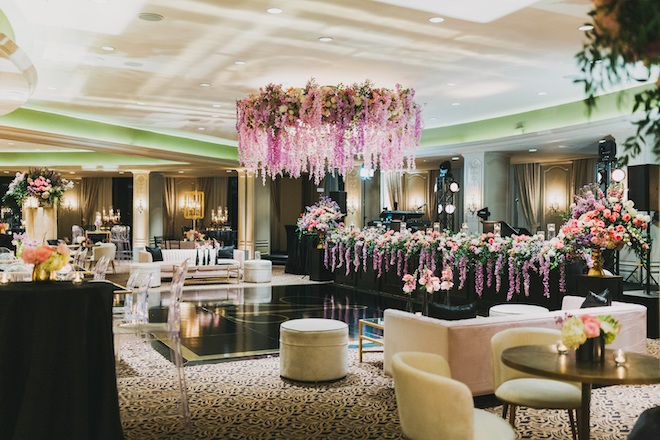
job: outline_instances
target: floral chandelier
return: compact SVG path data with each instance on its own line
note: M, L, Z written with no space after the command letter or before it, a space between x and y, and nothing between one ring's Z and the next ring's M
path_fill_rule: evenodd
M407 161L407 169L414 169L415 147L419 145L422 128L421 107L414 102L414 89L402 89L398 84L395 90L373 87L369 81L348 87L341 85L320 87L311 79L304 89L292 88L285 90L279 85L270 84L260 90L260 94L237 102L237 121L239 162L249 171L262 173L263 179L268 175L272 178L285 173L295 178L307 171L318 185L327 172L345 175L353 169L355 156L362 156L366 169L378 168L384 171L399 171Z

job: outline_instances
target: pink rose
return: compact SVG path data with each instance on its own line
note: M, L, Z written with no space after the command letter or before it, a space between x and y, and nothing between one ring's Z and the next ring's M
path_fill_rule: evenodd
M42 263L48 260L53 252L53 249L48 246L42 246L36 250L36 259L38 263L36 264Z
M581 318L583 322L583 328L587 338L592 338L600 336L600 321L596 318L592 316L588 315L583 315Z
M624 213L622 217L623 221L627 222L630 221L631 217L628 213Z
M32 247L28 247L23 250L22 254L22 258L25 263L30 264L37 264L36 257L36 249Z

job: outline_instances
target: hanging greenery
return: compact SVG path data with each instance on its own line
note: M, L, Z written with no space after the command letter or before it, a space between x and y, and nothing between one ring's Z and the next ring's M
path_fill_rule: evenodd
M613 86L632 81L645 82L651 79L653 74L657 75L657 68L660 64L660 0L592 0L596 8L589 13L593 20L594 29L586 32L587 40L577 58L581 69L586 76L578 82L583 82L587 97L585 101L590 112L596 107L596 96L607 91ZM637 127L636 135L627 138L623 144L625 152L634 156L640 153L642 146L653 139L653 152L660 156L660 78L655 86L635 95L632 112L643 110L646 116L634 123ZM627 162L627 155L622 161Z

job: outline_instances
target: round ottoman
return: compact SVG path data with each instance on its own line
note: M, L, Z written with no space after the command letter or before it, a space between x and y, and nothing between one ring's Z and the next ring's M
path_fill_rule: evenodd
M337 320L314 318L289 320L280 325L280 375L284 378L300 381L311 382L327 381L340 379L346 376L348 369L348 325Z
M139 274L135 284L139 286L142 279L149 273L153 274L150 284L150 287L157 287L161 285L161 267L159 263L147 263L135 262L129 264L129 273L131 274L139 269Z
M489 317L499 316L520 315L530 315L542 313L548 313L549 309L541 306L525 304L501 304L493 306L489 309Z
M262 283L271 282L272 266L272 262L269 260L254 259L256 260L248 260L244 262L244 276L243 278L244 282Z

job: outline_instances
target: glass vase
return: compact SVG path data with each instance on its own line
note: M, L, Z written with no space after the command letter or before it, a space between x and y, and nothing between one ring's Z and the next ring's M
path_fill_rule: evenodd
M584 344L580 345L576 350L576 360L580 362L587 362L602 363L605 359L605 340L603 335L593 338L587 338Z

